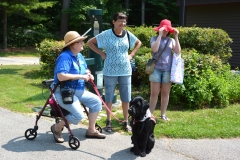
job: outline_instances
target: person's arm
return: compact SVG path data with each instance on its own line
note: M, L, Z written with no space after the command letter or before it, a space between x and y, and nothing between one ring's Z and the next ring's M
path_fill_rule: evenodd
M106 57L106 53L105 53L97 47L97 41L95 37L91 38L91 39L87 41L87 44L89 47L91 49L102 57L102 59L105 59Z
M176 54L180 54L181 52L181 48L178 37L179 33L179 31L178 30L174 28L174 37L175 41L174 48L173 49Z
M155 41L151 43L151 48L153 52L157 52L159 48L161 40L162 35L163 33L163 29L164 31L165 27L161 27L159 30L158 34L159 32L159 34L156 40L157 41Z
M61 81L74 80L83 79L84 81L88 81L91 76L88 74L80 75L82 74L77 74L63 73L58 73L57 76L60 82Z
M143 43L139 40L137 40L135 44L134 48L129 55L130 57L130 61L132 58L138 50L142 44Z

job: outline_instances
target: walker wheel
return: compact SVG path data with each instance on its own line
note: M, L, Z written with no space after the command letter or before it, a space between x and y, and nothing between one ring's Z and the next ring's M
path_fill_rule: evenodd
M31 140L35 139L37 135L37 131L33 129L28 129L25 131L25 135L26 139Z
M75 150L79 148L80 144L80 143L79 139L71 135L69 137L69 146L73 149Z
M101 133L102 133L102 129L101 126L100 126L97 124L95 124L95 126L96 130L97 130Z

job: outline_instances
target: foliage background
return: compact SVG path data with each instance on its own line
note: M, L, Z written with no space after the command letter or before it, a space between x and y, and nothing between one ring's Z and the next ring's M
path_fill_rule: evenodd
M8 47L20 47L33 46L33 44L39 43L45 38L53 38L56 40L61 40L60 36L61 16L64 12L68 14L68 30L75 30L82 34L90 28L90 21L87 12L90 9L103 9L103 30L110 28L110 24L113 14L119 11L123 12L128 13L128 25L141 26L141 0L134 0L136 1L129 0L129 7L127 10L125 4L125 0L90 0L86 1L78 0L70 0L70 5L69 9L63 10L62 5L64 0L39 0L15 1L2 0L0 3L0 14L6 9L9 13L7 19L8 23L7 25L8 43ZM171 20L173 24L178 24L179 7L176 6L176 0L149 0L145 2L145 25L150 26L158 24L162 19L167 18ZM41 3L42 5L46 4L46 8L40 8L37 2ZM14 5L16 6L10 12L10 7ZM0 31L3 31L3 27L4 26L0 25ZM0 32L0 37L3 37L3 32ZM2 45L2 40L0 40L0 45ZM7 8L5 4L10 5ZM20 39L24 40L21 43ZM36 4L31 6L30 4Z

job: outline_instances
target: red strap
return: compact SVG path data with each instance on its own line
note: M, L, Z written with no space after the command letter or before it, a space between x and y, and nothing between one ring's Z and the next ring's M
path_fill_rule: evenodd
M93 88L102 102L104 105L104 106L107 110L116 120L120 122L125 122L123 120L119 120L111 111L107 106L103 100L95 84L92 79L90 79L90 83L91 83Z

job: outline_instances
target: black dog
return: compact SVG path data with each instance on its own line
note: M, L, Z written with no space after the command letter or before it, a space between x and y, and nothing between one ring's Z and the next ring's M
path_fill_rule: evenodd
M134 98L130 101L130 106L128 112L131 117L130 126L131 124L132 130L132 134L131 138L132 140L133 146L130 151L135 153L133 154L137 155L141 155L140 156L145 158L146 154L150 153L155 143L154 132L154 128L156 123L155 118L151 115L148 102L141 97L139 96Z

